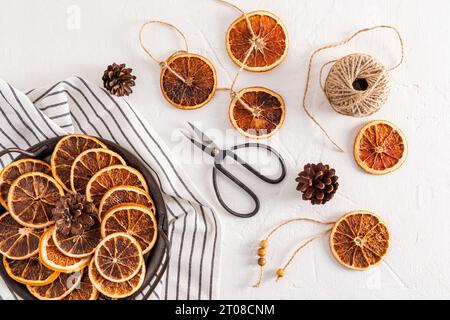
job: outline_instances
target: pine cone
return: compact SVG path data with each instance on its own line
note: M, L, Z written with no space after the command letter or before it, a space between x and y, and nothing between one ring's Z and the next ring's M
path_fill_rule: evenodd
M136 77L131 74L132 70L131 68L126 68L124 63L120 65L114 63L108 66L104 73L102 78L104 86L111 94L118 96L127 96L132 93L131 87L135 86L135 81Z
M339 186L338 180L338 176L335 175L335 170L330 168L330 166L320 163L318 164L306 164L303 171L299 173L297 178L295 179L298 183L297 190L303 193L302 198L303 200L310 201L313 205L318 204L323 204L332 199Z
M60 197L52 211L53 220L56 221L56 227L64 236L73 235L80 235L85 231L89 230L95 223L95 219L97 219L97 211L95 206L92 202L88 201L85 196L80 194L72 192Z

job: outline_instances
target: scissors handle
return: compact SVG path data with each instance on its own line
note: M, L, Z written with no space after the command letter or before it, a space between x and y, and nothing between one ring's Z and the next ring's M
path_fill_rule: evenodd
M275 150L271 147L267 145L259 143L246 143L234 146L230 150L226 150L227 155L231 157L253 174L260 179L268 183L273 184L277 184L281 182L285 178L286 174L286 166L283 157ZM236 154L231 150L236 150L244 148L254 148L252 147L258 148L262 148L267 150L278 159L281 167L281 173L279 177L275 178L271 178L262 174L262 173L253 167L243 160Z
M230 172L223 167L220 163L215 163L213 170L213 185L217 198L219 202L225 210L231 214L241 218L248 218L253 216L259 211L260 207L260 201L254 192L251 190L243 183ZM251 212L247 213L240 213L235 211L228 206L224 201L219 191L217 183L217 171L219 171L235 184L247 193L254 201L255 207Z

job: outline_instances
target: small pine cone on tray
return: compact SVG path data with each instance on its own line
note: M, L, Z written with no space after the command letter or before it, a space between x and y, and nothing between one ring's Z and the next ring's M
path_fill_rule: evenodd
M132 68L126 68L125 64L118 64L114 63L108 66L104 73L102 78L105 89L109 91L112 94L118 96L130 95L133 91L131 89L135 84L136 77L132 73Z
M305 164L303 171L300 172L295 180L298 181L297 190L301 192L303 200L310 201L313 205L320 204L324 204L332 199L339 185L335 170L329 167L331 166L320 163L316 164Z

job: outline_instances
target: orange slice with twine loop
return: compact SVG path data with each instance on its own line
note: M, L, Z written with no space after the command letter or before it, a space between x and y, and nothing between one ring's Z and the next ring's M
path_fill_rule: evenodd
M57 272L48 268L40 262L38 257L36 256L31 257L24 260L16 260L8 259L5 255L3 258L3 265L8 275L14 280L20 283L25 285L36 286L44 286L51 283L59 276L59 272Z
M119 155L111 150L98 148L100 149L90 149L81 153L74 161L71 168L70 183L72 191L83 194L85 194L87 184L92 176L99 171L104 168L115 165L126 165L125 160Z
M52 219L52 210L58 200L64 193L63 189L55 179L48 175L38 172L31 172L23 175L16 179L12 185L8 194L8 206L12 217L21 225L32 228L43 228L55 223Z
M70 178L72 165L76 158L83 152L90 149L102 148L107 149L106 145L96 138L90 136L79 134L74 134L72 135L68 135L61 139L56 145L50 160L53 175L57 181L61 184L66 191L71 191Z
M196 109L202 107L211 100L215 93L217 85L217 77L215 68L208 59L200 55L188 52L188 47L186 39L182 32L172 24L165 22L152 20L144 23L141 27L139 35L141 47L150 57L150 58L161 66L160 82L161 90L165 99L172 105L179 109L190 110ZM182 38L184 42L185 50L176 52L165 61L158 60L144 45L142 36L145 26L155 23L162 24L173 28Z
M355 140L354 149L354 158L358 165L365 171L372 174L379 175L386 174L399 168L405 161L407 153L407 147L406 138L400 129L390 122L381 120L369 122L361 128Z
M148 253L153 247L157 238L157 222L153 213L153 211L146 207L141 205L131 204L125 204L113 207L110 211L109 210L102 221L101 228L102 237L106 237L111 234L120 232L129 234L130 235L137 240L142 250L142 254Z
M8 213L4 213L0 218L0 253L4 255L5 257L16 260L26 259L35 255L38 251L39 239L43 232L43 229L35 229L22 226Z
M93 202L98 209L102 198L106 193L107 191L114 187L123 185L130 186L134 186L148 192L148 187L145 179L139 171L131 167L122 165L115 165L103 169L97 172L89 181L86 188L86 196L87 200Z
M143 262L144 262L141 247L135 238L125 233L115 233L104 238L95 251L94 260L96 268L104 279L114 282L123 282L132 279L141 269Z
M233 62L247 71L260 72L268 71L279 65L286 57L288 50L288 41L287 30L279 18L271 12L261 10L247 13L245 13L233 5L231 5L241 11L242 15L233 22L228 29L226 35L226 49Z
M130 204L134 204L143 205L150 209L154 214L155 210L154 203L149 194L143 190L136 187L128 186L119 186L108 190L102 198L98 209L100 220L102 221L107 212L113 207L117 205L129 203Z
M88 265L90 260L90 256L83 258L76 258L70 257L64 254L58 249L53 240L52 237L54 231L54 227L47 229L42 236L40 240L39 247L39 258L42 263L49 269L61 272L68 273L72 273L80 270L84 268Z
M62 273L51 283L44 286L27 286L27 288L32 295L40 300L61 300L67 296L77 288L79 287L83 274L83 269L74 273Z
M378 216L371 212L364 210L359 210L346 213L337 221L322 221L307 217L289 219L275 226L268 234L265 239L260 241L260 246L256 252L258 256L259 274L258 280L253 287L259 287L263 281L264 269L267 263L266 257L269 241L278 230L291 223L298 222L308 222L327 226L331 226L323 231L312 236L298 245L287 260L285 264L276 270L276 281L284 277L287 269L291 264L298 253L311 243L329 234L329 242L331 251L339 263L348 268L356 270L364 270L377 265L382 262L387 253L389 247L390 237L388 229L386 225Z
M8 193L12 184L17 178L26 173L35 172L41 172L48 175L51 175L51 169L49 165L44 161L35 159L25 158L13 162L6 166L0 173L0 202L3 207L7 209L7 201Z
M128 297L132 295L141 287L144 282L146 271L145 264L143 264L136 275L129 280L121 282L113 282L106 279L99 273L93 259L89 266L88 270L90 279L95 288L101 293L105 296L114 299L119 299Z
M365 270L382 262L388 250L390 238L388 229L382 220L376 215L368 211L351 211L339 219L335 224L331 232L330 239L330 246L334 256L338 262L346 267L357 270Z
M99 293L97 289L95 288L90 280L89 276L89 272L85 271L78 287L68 295L61 300L97 300Z
M245 136L257 139L267 138L273 135L283 124L285 117L285 106L284 101L280 95L268 89L261 87L248 87L236 93L230 104L229 111L229 117L232 124L236 130Z

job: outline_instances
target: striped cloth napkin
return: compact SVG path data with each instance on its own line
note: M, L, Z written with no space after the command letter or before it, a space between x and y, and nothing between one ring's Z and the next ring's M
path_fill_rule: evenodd
M212 208L203 198L180 167L174 162L166 146L139 113L124 99L113 96L101 88L79 77L73 77L52 85L24 93L0 79L0 148L16 147L27 148L45 139L73 133L81 133L101 137L114 142L128 149L140 158L154 173L163 191L169 217L169 237L171 244L171 252L170 263L165 275L150 299L216 299L218 292L220 249L220 225L216 215ZM0 278L0 299L17 299ZM13 156L5 155L0 160L1 169L13 160Z

